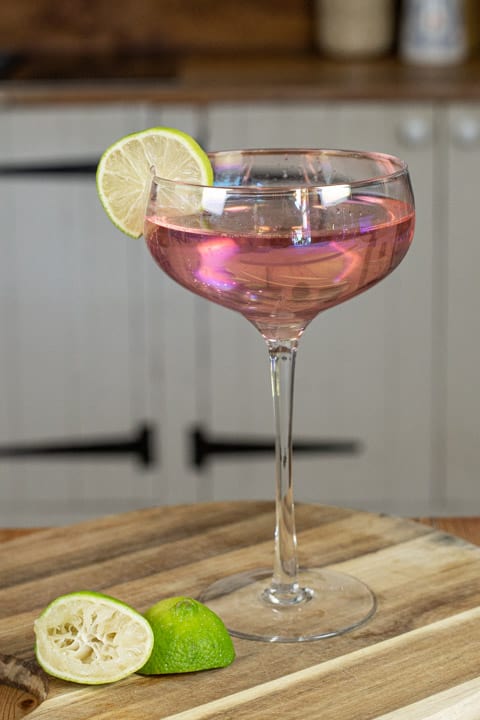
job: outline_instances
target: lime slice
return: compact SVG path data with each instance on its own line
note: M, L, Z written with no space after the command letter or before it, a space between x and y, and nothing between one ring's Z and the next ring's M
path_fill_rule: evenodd
M154 635L154 647L149 659L138 672L147 675L158 674L181 673L224 667L232 663L235 657L235 652L232 640L221 619L207 607L194 599L186 597L175 597L161 600L144 614L152 627Z
M145 210L153 169L156 175L166 179L201 185L211 185L213 181L213 171L208 156L193 138L181 131L169 128L157 127L132 134L122 138L110 146L101 157L97 170L97 191L101 202L109 218L121 231L130 236L138 238L143 232Z
M36 656L40 665L48 674L64 680L85 684L99 684L117 681L137 671L148 659L153 647L153 634L149 624L142 615L120 601L99 593L88 591L80 591L59 597L49 604L34 624L36 639Z

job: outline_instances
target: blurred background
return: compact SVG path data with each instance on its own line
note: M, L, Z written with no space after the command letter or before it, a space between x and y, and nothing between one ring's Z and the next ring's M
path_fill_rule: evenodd
M183 0L66 1L18 0L0 7L0 526L60 524L154 504L274 497L273 428L267 353L260 335L242 318L179 289L155 267L141 242L123 236L106 219L95 192L95 168L102 151L122 135L155 125L175 126L195 136L205 148L316 146L378 150L399 155L409 163L418 209L415 243L399 269L375 289L316 318L303 337L297 362L295 439L305 447L294 456L296 499L407 515L476 514L480 511L479 334L476 289L480 256L476 207L480 156L480 79L478 2L450 0L274 0Z

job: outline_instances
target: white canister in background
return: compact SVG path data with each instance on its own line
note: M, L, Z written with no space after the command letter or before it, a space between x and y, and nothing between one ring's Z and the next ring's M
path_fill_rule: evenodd
M403 6L400 33L400 54L403 60L416 64L429 64L434 65L462 63L467 54L467 41L465 23L465 12L463 0L403 0Z
M392 48L395 30L395 5L394 0L316 0L315 13L315 26L316 40L319 50L332 57L343 59L365 58L379 56L389 52Z

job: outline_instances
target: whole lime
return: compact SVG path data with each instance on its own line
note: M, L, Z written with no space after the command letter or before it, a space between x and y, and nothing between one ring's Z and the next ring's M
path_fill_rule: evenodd
M222 620L205 605L191 598L181 596L161 600L149 609L144 615L152 627L154 638L154 646L149 659L138 672L144 675L182 673L224 667L232 663L235 657L235 652L232 640Z

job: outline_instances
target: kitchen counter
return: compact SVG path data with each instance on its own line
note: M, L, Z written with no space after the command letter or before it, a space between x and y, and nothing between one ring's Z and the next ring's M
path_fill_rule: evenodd
M463 65L442 68L408 66L395 58L357 63L328 61L315 54L264 55L252 54L240 57L217 54L213 55L157 56L45 56L12 58L5 63L4 79L0 81L0 101L5 104L114 102L193 103L270 100L275 101L471 101L480 100L480 58L476 57Z

